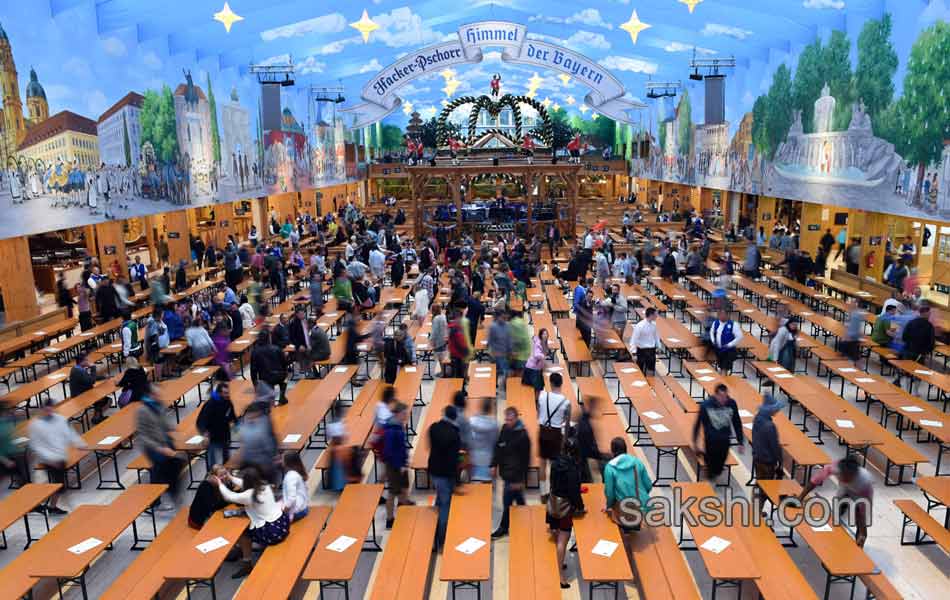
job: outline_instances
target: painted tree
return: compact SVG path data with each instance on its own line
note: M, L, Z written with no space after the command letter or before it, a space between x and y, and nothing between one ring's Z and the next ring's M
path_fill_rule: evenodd
M123 147L126 165L126 167L130 167L132 163L130 143L127 120L125 112L123 112Z
M216 164L220 165L221 161L221 148L218 124L217 116L216 103L209 72L207 76L208 99L210 112L213 159Z
M176 159L178 152L178 145L173 95L171 90L166 84L159 93L151 89L145 92L142 108L140 112L140 119L142 142L150 142L155 151L157 160L163 163L169 163Z
M792 91L791 72L785 64L781 64L776 70L768 95L768 104L765 133L767 137L769 146L769 159L773 157L779 146L786 137L792 122Z
M757 97L754 103L752 112L753 116L751 136L753 144L760 155L769 155L769 143L766 135L767 107L768 101L765 95Z
M684 87L677 112L677 123L678 127L677 136L677 146L679 155L684 157L689 156L690 152L692 123L691 122L691 104L688 92Z
M399 150L404 146L403 137L403 132L401 128L395 125L389 124L383 124L381 130L381 144L383 149L387 151L394 151Z
M802 111L802 120L804 133L814 133L814 103L820 95L824 83L823 76L823 70L821 66L822 56L821 40L816 40L804 48L799 57L792 88L793 107ZM758 123L760 119L755 119L753 124Z
M569 124L566 111L561 107L555 110L549 110L548 114L552 124L552 151L556 152L559 149L566 147L567 143L572 139L577 131Z
M950 53L950 23L939 21L919 34L911 50L903 85L903 95L894 107L893 123L888 140L894 143L899 154L908 162L918 167L914 204L922 204L921 189L927 166L940 160L944 139L950 139L950 66L946 58Z
M857 65L854 76L854 90L856 100L863 100L876 131L876 118L892 101L895 89L893 80L898 64L898 58L890 39L892 24L890 13L885 13L880 20L868 20L864 25L857 41Z
M838 30L834 30L822 51L822 63L824 80L828 83L831 95L837 100L832 122L833 131L842 131L847 129L852 115L852 105L854 98L850 53L851 45L846 33Z

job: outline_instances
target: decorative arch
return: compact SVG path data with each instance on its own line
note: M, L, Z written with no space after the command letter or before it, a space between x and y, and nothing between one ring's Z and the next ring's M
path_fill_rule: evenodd
M473 104L469 114L467 135L462 141L465 145L469 145L475 141L478 116L482 110L487 111L492 117L496 117L504 108L511 108L514 120L516 138L520 140L524 136L521 108L521 104L527 104L537 111L541 125L528 132L537 137L545 144L551 146L553 139L553 126L545 106L533 98L526 96L514 96L510 94L505 94L496 101L487 96L462 96L448 103L440 113L437 123L437 144L445 147L449 136L453 129L448 122L449 115L457 108L466 104ZM503 133L499 130L489 130L485 133Z

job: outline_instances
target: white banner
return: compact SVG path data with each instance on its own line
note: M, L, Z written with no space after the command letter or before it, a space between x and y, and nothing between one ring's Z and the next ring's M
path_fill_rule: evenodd
M459 40L430 46L410 54L382 70L364 86L360 96L365 102L342 111L359 115L353 128L360 128L380 120L398 108L402 103L397 90L416 79L437 73L447 68L462 64L476 64L483 60L483 47L502 47L502 62L553 70L570 75L574 80L591 89L583 101L593 110L618 122L634 123L627 111L646 107L641 103L624 98L625 89L618 79L596 62L567 48L541 41L526 39L527 29L524 25L502 21L485 21L462 26L458 31Z

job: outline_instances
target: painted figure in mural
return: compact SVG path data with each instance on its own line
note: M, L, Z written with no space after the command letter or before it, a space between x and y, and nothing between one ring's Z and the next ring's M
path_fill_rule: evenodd
M527 157L527 161L529 165L533 164L534 152L535 146L534 141L529 134L525 134L522 143L522 149Z
M491 97L498 97L500 93L501 83L501 75L497 73L493 75L493 76L490 82Z
M575 163L580 163L580 158L581 146L580 135L576 134L567 144L567 148L569 152L570 158L570 162Z

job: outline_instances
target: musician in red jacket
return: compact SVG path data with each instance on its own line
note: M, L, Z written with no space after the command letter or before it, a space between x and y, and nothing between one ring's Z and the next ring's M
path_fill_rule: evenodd
M579 163L580 161L580 152L581 144L579 135L575 135L573 139L568 142L567 146L570 156L570 162Z
M527 157L527 161L529 165L533 163L535 145L533 140L529 134L525 134L522 143L522 147L523 151Z
M459 164L458 156L458 152L463 146L460 142L453 137L449 137L447 141L450 151L450 155L454 166Z

